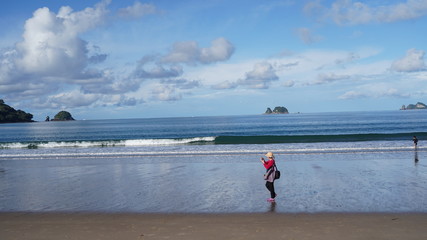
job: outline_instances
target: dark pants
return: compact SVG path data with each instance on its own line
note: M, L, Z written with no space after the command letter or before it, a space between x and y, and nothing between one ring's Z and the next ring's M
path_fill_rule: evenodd
M270 191L271 197L271 198L275 198L276 196L276 194L274 188L274 183L272 182L266 181L266 185L265 183L267 189Z

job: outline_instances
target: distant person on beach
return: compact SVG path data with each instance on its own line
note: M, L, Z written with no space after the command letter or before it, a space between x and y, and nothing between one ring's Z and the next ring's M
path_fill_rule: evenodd
M417 146L418 140L416 136L413 136L414 147L416 148Z
M271 197L266 200L270 202L275 202L275 198L277 195L275 192L274 186L275 174L276 169L275 162L274 154L272 152L268 152L265 156L269 158L266 161L262 156L261 161L267 170L265 174L264 173L264 178L266 181L266 187L270 192L270 196Z

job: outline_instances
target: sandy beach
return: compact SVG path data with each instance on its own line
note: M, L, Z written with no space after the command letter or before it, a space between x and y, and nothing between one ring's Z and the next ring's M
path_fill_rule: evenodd
M384 214L380 213L346 213L288 214L266 213L236 214L118 214L84 213L0 213L0 239L5 240L19 239L23 240L45 239L43 240L73 239L110 240L108 239L137 240L164 239L243 239L247 240L254 239L326 239L330 240L339 239L385 239L390 240L395 239L418 240L427 238L427 214L415 213Z

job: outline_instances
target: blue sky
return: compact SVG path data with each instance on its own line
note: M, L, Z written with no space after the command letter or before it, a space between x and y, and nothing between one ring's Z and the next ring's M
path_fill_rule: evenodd
M13 107L32 113L35 120L41 120L62 110L70 111L76 119L97 119L262 114L267 107L284 106L291 112L319 112L397 110L404 104L427 102L427 69L425 61L425 52L427 48L427 0L372 0L368 1L342 0L325 1L319 0L300 1L296 0L208 0L204 1L190 0L172 1L94 0L32 0L25 1L3 0L0 5L0 98Z

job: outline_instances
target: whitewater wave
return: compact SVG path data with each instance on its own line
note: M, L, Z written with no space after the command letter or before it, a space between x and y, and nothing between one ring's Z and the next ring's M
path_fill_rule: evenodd
M131 147L154 146L192 145L205 145L209 144L218 145L236 145L259 144L274 144L297 143L326 143L361 142L376 141L410 141L415 134L420 139L427 139L427 132L418 132L416 133L404 133L382 134L357 134L335 135L295 135L291 136L281 135L255 136L227 136L205 137L179 138L157 139L136 139L114 140L103 140L61 141L39 142L26 142L4 143L0 143L0 149L22 149L26 148L30 149L47 148L81 148L104 147Z
M123 140L97 141L71 141L49 142L29 142L7 143L0 143L0 149L13 149L26 148L30 149L45 148L70 148L75 147L79 148L102 147L116 147L139 146L158 146L173 145L196 144L205 144L214 142L215 137L197 137L195 138L173 139L145 139Z

